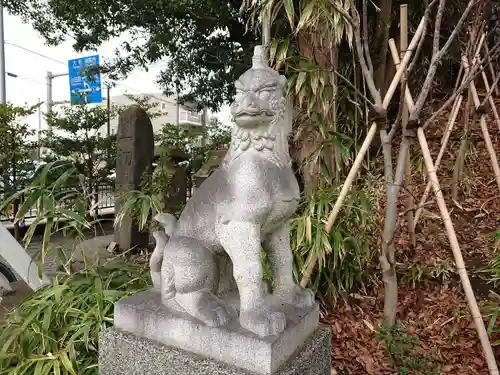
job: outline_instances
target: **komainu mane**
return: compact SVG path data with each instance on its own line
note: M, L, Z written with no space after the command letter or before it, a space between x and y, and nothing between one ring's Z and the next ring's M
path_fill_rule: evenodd
M261 336L278 334L285 329L286 316L277 306L288 304L300 307L313 306L313 293L295 284L292 274L292 254L288 229L286 223L296 210L299 198L299 188L291 166L287 140L291 127L291 114L284 94L286 78L267 66L262 47L258 46L254 50L253 66L236 81L237 94L231 109L234 122L231 145L222 165L199 187L187 204L178 220L167 214L159 214L156 219L164 225L166 233L156 232L157 245L150 262L154 286L160 291L164 304L173 298L187 313L211 326L222 326L237 316L237 310L219 298L226 289L221 285L235 282L239 293L239 320L242 327ZM260 248L265 248L273 273L272 294L264 287ZM221 259L229 259L234 272L220 272Z

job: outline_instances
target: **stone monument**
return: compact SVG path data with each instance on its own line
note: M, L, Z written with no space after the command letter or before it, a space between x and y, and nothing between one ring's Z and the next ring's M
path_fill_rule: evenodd
M195 181L195 186L196 188L200 187L203 182L219 167L224 158L226 153L227 153L227 149L217 149L212 151L209 156L207 162L196 172L194 177Z
M138 189L140 185L144 173L151 172L154 153L154 143L152 125L150 120L144 109L137 105L132 105L120 114L119 118L116 145L117 149L115 192L116 197L115 202L115 214L118 213L122 205L121 199L118 198L128 191ZM121 250L127 250L135 246L142 248L148 246L148 233L141 232L131 217L125 216L118 227L115 229L114 240L118 245Z
M236 81L237 96L230 110L235 122L230 147L221 166L208 177L195 192L178 219L166 213L155 216L166 230L154 233L157 244L150 261L154 288L116 302L114 327L101 332L99 347L100 375L130 374L183 375L207 374L216 375L330 375L331 329L319 325L319 310L312 293L295 284L292 274L292 256L287 221L297 209L300 190L291 168L287 137L291 129L292 114L284 95L286 79L267 66L262 47L257 45L254 52L253 66ZM273 281L270 287L263 282L262 247L266 250L273 274Z

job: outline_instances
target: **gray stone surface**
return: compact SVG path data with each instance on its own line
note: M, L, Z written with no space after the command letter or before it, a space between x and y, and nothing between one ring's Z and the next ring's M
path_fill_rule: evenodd
M289 359L297 350L318 327L319 310L317 305L300 309L276 301L273 310L283 312L287 318L287 327L284 332L273 336L261 337L243 328L236 317L223 327L210 327L183 311L173 298L167 305L162 303L160 293L153 290L149 290L118 301L115 307L114 324L117 329L200 355L204 357L209 357L228 364L263 374L268 374L273 372ZM223 297L224 301L230 306L239 307L233 305L239 300L230 294Z
M99 345L99 375L250 375L254 375L259 373L242 369L227 365L221 362L199 356L121 331L114 327L101 331ZM331 331L329 327L320 326L303 344L290 361L286 363L272 375L331 375L330 363L331 359ZM246 350L251 353L251 347Z
M292 128L292 112L285 96L286 78L268 66L262 46L257 46L254 51L253 64L235 83L237 94L231 110L234 122L231 144L221 165L198 187L174 225L169 224L165 231L155 233L157 244L150 261L153 281L165 304L172 298L189 314L209 326L224 326L236 317L235 309L220 299L221 285L235 280L240 301L239 321L241 326L261 337L274 336L286 330L289 318L274 303L275 298L300 310L314 305L314 296L310 291L302 288L294 282L292 271L293 260L287 223L296 210L300 196L299 187L292 169L288 146L288 136ZM272 295L264 285L261 258L262 246L265 250L273 273ZM228 266L228 271L221 271L221 260Z
M154 154L154 142L152 124L146 112L139 105L132 105L122 112L119 117L117 136L117 153L116 172L115 191L118 197L131 190L138 189L140 185L143 174L151 171ZM147 247L149 238L148 233L140 232L131 217L125 216L121 221L120 225L115 232L114 239L121 250L127 250L135 246L142 247ZM122 205L121 199L115 199L115 215L118 214Z

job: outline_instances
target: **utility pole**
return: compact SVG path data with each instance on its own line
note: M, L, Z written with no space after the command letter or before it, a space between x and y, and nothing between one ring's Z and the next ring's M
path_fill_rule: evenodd
M51 71L47 71L47 74L46 78L47 82L46 84L47 88L46 101L46 115L48 116L51 114L52 110L52 104L53 106L52 99L52 83L53 75Z
M0 0L0 104L6 104L6 80L5 59L5 46L4 29L3 4L3 0Z
M40 162L41 158L41 143L40 145L41 139L41 126L42 118L41 105L41 101L39 97L38 100L38 138L37 136L38 142L38 159Z
M179 126L180 122L180 111L179 96L179 92L177 92L176 103L176 125Z
M46 115L50 115L52 111L52 108L54 103L52 99L52 80L55 78L69 75L69 73L68 72L64 73L53 74L51 71L47 71L46 81L47 89L47 94L46 111Z
M108 83L107 88L107 135L109 138L110 134L110 108L111 104L110 93L110 86Z

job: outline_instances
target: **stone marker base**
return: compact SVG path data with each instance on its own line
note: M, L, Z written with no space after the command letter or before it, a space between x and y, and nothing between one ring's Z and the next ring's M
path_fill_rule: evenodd
M213 359L200 356L131 334L113 327L101 331L99 342L99 375L255 375L256 372L234 367ZM273 375L330 375L331 341L331 331L329 327L320 325L299 350L291 357L289 361L282 365ZM252 347L247 347L247 354L252 355Z

